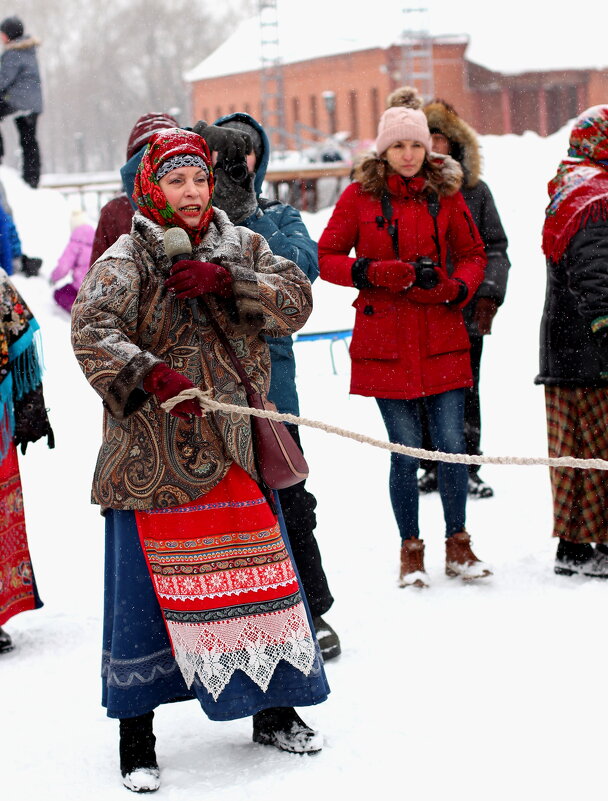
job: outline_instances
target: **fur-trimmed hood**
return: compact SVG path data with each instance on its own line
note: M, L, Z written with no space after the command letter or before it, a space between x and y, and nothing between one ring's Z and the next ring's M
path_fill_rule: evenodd
M450 196L461 190L464 178L462 166L453 157L432 153L427 165L427 187L435 192L440 196Z
M8 41L4 46L4 50L22 50L40 46L42 41L34 36L25 35L16 39Z
M423 109L426 115L431 133L440 132L455 146L453 155L462 166L464 174L464 187L469 188L474 187L479 181L481 177L482 164L478 137L473 128L460 118L454 109L442 100L435 100L428 104Z

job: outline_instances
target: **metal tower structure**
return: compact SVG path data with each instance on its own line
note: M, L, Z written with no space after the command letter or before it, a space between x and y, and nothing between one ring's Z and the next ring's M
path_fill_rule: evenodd
M429 30L427 18L428 14L428 8L404 8L403 13L406 20L406 25L401 36L401 79L402 85L411 85L418 89L426 102L430 101L434 96L433 45L433 40Z
M286 148L284 93L282 63L279 39L278 0L258 0L258 9L260 25L261 81L261 121L273 145L275 153L282 154Z

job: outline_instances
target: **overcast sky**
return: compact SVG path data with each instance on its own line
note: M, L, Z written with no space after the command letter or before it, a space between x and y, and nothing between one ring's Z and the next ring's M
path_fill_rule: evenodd
M578 4L543 0L510 0L500 3L481 2L472 0L428 0L428 2L411 3L411 7L428 9L425 22L434 34L468 34L470 38L468 57L480 64L500 71L517 72L533 69L551 69L563 67L608 67L608 42L607 37L608 5L605 0L587 0ZM386 44L387 31L400 32L405 27L420 28L421 14L404 14L402 9L408 7L407 0L370 0L361 12L361 5L353 0L306 0L305 4L290 0L279 0L281 25L297 25L301 36L331 36L337 39L378 39L378 44Z

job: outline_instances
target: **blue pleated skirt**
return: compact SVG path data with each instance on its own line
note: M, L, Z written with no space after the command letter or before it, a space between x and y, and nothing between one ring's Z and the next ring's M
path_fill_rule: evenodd
M236 671L216 701L196 676L191 688L187 687L172 653L170 642L141 547L133 511L107 510L105 534L106 539L102 668L102 703L111 718L126 718L141 715L164 703L197 698L208 718L215 720L230 720L249 716L262 709L281 706L306 706L320 703L328 697L329 689L319 651L308 677L285 661L280 661L265 692L240 670ZM295 568L295 564L281 514L279 516L283 537ZM307 602L304 597L310 628L314 631Z

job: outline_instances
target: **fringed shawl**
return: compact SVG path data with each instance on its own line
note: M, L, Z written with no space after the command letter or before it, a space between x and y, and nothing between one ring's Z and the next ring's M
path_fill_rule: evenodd
M0 462L5 457L14 432L14 402L38 387L41 383L43 366L41 354L41 343L38 323L4 271L0 269Z
M558 262L565 252L572 238L589 220L608 219L608 169L601 163L591 159L575 156L564 159L559 166L556 176L549 182L548 189L551 200L546 210L546 217L543 229L542 245L544 254L553 262Z

